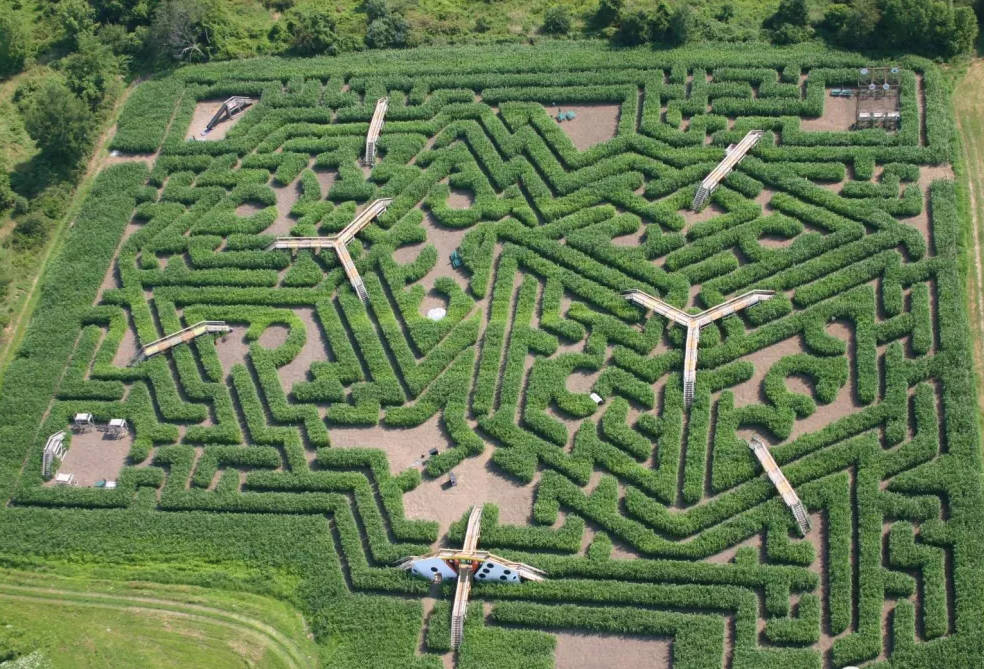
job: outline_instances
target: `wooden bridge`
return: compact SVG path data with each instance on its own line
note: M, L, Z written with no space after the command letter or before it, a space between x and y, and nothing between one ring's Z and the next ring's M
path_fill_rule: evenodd
M365 156L365 164L371 167L375 167L376 155L376 147L380 133L384 123L384 119L388 106L388 97L384 97L377 100L373 115L370 124L366 139Z
M752 290L695 315L691 315L686 312L644 292L636 289L621 292L626 299L637 304L647 310L658 314L687 328L684 356L683 385L685 404L689 407L692 403L695 390L696 372L700 329L707 324L772 297L775 292L764 290Z
M224 321L202 321L156 340L144 346L131 363L132 364L143 361L152 356L165 351L179 344L189 342L198 337L210 333L220 332L225 333L232 330Z
M778 491L784 502L791 510L798 524L803 537L810 532L811 526L807 513L797 494L779 467L768 448L762 441L753 437L749 446L759 460L763 468Z
M300 249L334 249L352 287L363 302L368 302L368 294L362 279L347 248L347 244L363 229L388 208L394 198L382 198L373 201L361 212L341 231L335 235L320 237L277 237L267 249L290 249L294 255Z
M696 191L691 208L695 211L700 211L706 204L712 193L749 151L761 138L764 133L758 130L754 130L747 133L743 139L736 145L729 146L723 159L702 182Z

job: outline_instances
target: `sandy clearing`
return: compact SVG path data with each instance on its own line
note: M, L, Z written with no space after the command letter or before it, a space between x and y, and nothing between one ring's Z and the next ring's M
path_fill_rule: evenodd
M474 504L488 502L497 504L500 510L499 519L500 523L528 525L530 521L536 483L524 485L508 477L490 462L495 448L487 445L482 454L467 458L453 469L457 479L457 486L447 489L442 489L446 476L435 479L425 478L416 489L405 494L404 504L407 517L423 519L436 520L440 527L439 536L443 536L452 522L459 520ZM416 430L427 427L423 434L431 433L432 438L414 443L427 443L442 450L450 444L433 419ZM401 457L408 457L413 461L427 450L406 447L405 431L400 436Z
M314 169L313 171L316 177L320 187L322 199L326 198L330 190L337 179L337 171L333 170L328 170Z
M800 128L805 131L843 131L850 130L856 119L856 101L853 97L849 98L833 97L828 90L824 99L824 106L822 115L816 119L800 118Z
M75 475L79 486L88 487L103 479L116 480L123 466L133 442L133 436L131 432L118 439L107 438L106 433L93 428L84 433L72 433L71 444L61 464L56 470L61 473L70 473ZM53 478L46 485L55 485Z
M294 313L300 318L304 325L306 333L305 343L301 350L293 360L278 369L278 374L285 392L289 393L296 382L308 380L308 372L313 362L326 360L328 359L326 347L322 339L320 328L316 322L313 308L295 309Z
M216 352L220 363L227 374L229 373L234 365L244 363L248 353L249 345L245 340L245 334L248 327L241 325L231 325L232 331L216 340L215 343Z
M593 634L576 631L564 631L556 634L555 665L558 669L610 669L614 667L637 667L649 669L662 669L671 667L671 640L653 637Z
M450 193L447 199L447 205L450 209L461 210L468 209L472 207L474 203L474 194L470 191L455 188L451 188Z
M742 357L741 360L752 363L754 367L754 372L751 379L729 389L734 395L734 404L736 408L752 404L766 403L767 401L762 390L762 383L766 374L773 364L786 356L798 354L805 351L805 346L802 342L801 337L797 335Z
M740 548L749 547L755 548L760 558L762 554L763 543L761 534L756 534L722 551L704 558L704 561L715 564L726 564L732 562Z
M408 468L416 467L422 470L422 460L430 449L437 448L442 451L451 446L450 440L440 423L440 412L419 426L408 428L395 428L381 425L365 427L329 425L329 434L332 448L372 448L385 451L390 465L391 473L395 475Z
M681 232L685 235L694 224L708 220L727 213L727 212L715 203L710 201L700 212L695 212L688 208L679 210L685 222L685 226Z
M201 135L208 123L218 110L222 107L224 100L201 101L197 104L190 124L185 137L186 140L209 141L216 141L224 139L229 130L247 113L248 109L229 120L224 121L215 126L207 135Z
M129 323L129 316L127 320L128 325L124 332L119 345L112 361L113 366L120 367L124 367L130 363L136 355L139 349L135 332Z
M262 348L273 350L284 344L287 339L289 332L289 328L279 324L273 324L264 329L257 341Z
M559 126L568 136L576 148L581 151L586 150L597 144L615 138L620 114L620 105L610 104L575 105L553 105L544 107L547 113L551 118L555 119L560 111L575 111L575 119L557 122Z
M288 235L295 222L290 215L292 209L300 196L299 177L285 187L273 187L276 199L277 217L273 224L264 230L264 234L283 236Z

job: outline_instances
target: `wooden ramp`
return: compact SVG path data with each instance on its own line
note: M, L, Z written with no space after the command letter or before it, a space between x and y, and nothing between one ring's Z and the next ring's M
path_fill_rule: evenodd
M753 290L728 300L721 304L694 315L688 313L638 289L632 289L621 292L626 299L641 306L649 312L656 313L687 328L687 332L684 355L683 388L686 406L690 406L694 398L700 329L714 321L772 297L775 292L764 290Z
M782 498L784 502L791 510L798 524L803 537L810 532L811 527L807 513L797 494L777 464L767 446L759 439L753 437L749 445Z
M754 130L747 133L743 139L736 145L728 147L724 158L701 183L696 192L691 208L695 211L700 211L706 204L712 193L717 187L760 139L764 135L763 131Z
M244 111L245 109L253 104L253 100L239 96L233 96L224 101L222 105L206 126L203 134L209 132L220 122L230 119Z
M366 139L365 156L365 164L371 167L375 167L376 157L376 147L380 133L384 124L384 119L388 106L388 97L384 97L377 100L373 115L370 124Z
M363 302L368 302L368 294L362 279L347 248L347 244L362 230L387 209L394 198L381 198L373 201L361 212L341 231L335 235L320 237L277 237L267 249L290 249L294 255L301 249L334 249L350 283L357 294Z
M232 328L223 321L202 321L154 341L143 347L136 357L133 362L140 362L152 356L165 351L179 344L189 342L198 337L210 333L222 333L231 332Z

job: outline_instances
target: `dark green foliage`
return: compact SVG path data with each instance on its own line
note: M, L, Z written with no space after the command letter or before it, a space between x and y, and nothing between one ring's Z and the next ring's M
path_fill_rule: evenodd
M27 104L24 116L25 126L28 132L41 149L44 156L53 163L72 166L83 156L89 145L89 136L92 130L92 117L88 107L71 90L56 80L50 79L33 95Z

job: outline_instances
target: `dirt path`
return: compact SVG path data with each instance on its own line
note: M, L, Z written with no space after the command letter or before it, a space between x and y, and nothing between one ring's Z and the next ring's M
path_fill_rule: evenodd
M957 127L961 138L962 158L966 172L971 214L971 231L973 247L973 273L969 278L970 311L976 332L974 350L975 365L978 377L978 406L984 408L984 386L981 382L984 370L984 270L982 266L981 227L984 223L984 146L984 115L981 111L984 107L984 61L977 60L969 69L954 96L954 104Z
M125 609L136 614L156 614L165 613L171 616L200 621L224 627L235 633L252 637L259 641L288 667L310 667L317 666L315 659L310 657L289 638L274 627L255 618L207 606L157 598L65 590L0 583L0 597L10 600L59 603L80 606Z

